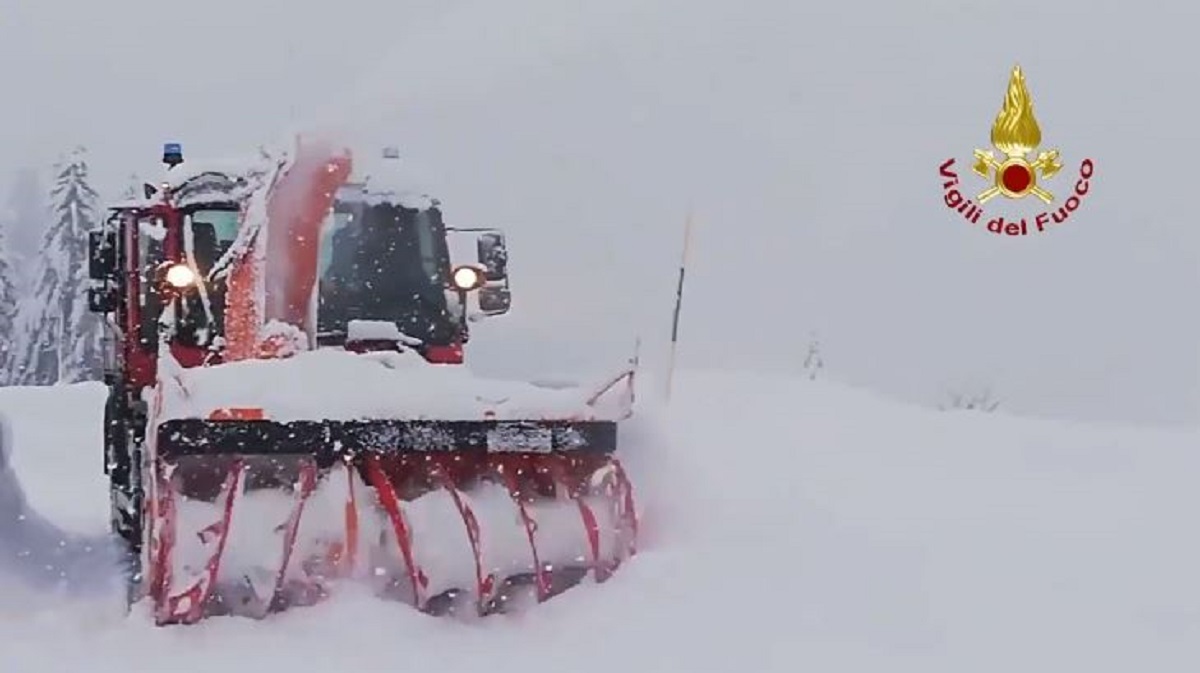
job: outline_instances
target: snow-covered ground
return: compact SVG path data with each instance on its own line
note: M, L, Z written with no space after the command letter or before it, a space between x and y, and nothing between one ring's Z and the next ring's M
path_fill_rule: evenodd
M1199 504L1197 432L1065 424L967 412L945 413L901 405L833 384L727 373L687 372L677 380L672 406L661 414L667 442L649 447L653 432L636 432L637 449L655 455L630 456L645 511L646 537L640 555L605 586L584 586L521 615L468 623L435 619L349 591L328 604L255 622L228 617L188 628L154 629L142 615L114 616L111 603L93 597L60 597L41 606L11 571L0 586L0 671L257 671L572 671L879 671L883 672L1192 671L1200 664L1200 545L1193 536ZM102 389L85 385L53 389L0 389L0 410L14 417L12 462L34 509L74 533L102 533L107 515L98 443ZM11 565L16 556L0 542L0 558Z

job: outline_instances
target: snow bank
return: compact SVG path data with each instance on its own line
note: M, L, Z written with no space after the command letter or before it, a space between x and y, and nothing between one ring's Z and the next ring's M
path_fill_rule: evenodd
M9 419L13 445L6 447L13 468L20 476L31 507L70 532L93 532L108 526L108 502L103 469L103 407L107 389L99 382L68 386L22 387L0 387L0 413Z
M635 486L647 508L642 553L603 587L583 586L522 615L469 623L432 619L349 588L328 604L255 622L229 617L186 629L154 629L140 613L124 620L80 616L84 605L29 616L22 605L0 608L0 670L22 673L56 668L106 673L162 664L181 672L314 670L314 666L366 672L412 669L505 672L709 671L992 673L1019 671L1180 671L1194 669L1200 630L1200 545L1190 533L1199 507L1197 434L1114 426L1069 425L968 412L945 413L901 406L837 386L767 377L682 372L666 419L670 443L639 446L627 459L641 463ZM45 413L17 423L17 431L44 444L19 444L16 452L45 454L38 461L15 460L25 480L47 482L42 470L75 480L74 520L88 520L99 492L98 471L78 470L79 457L93 455L71 425ZM40 400L57 399L56 413L96 414L88 397L63 389Z
M100 415L83 413L76 416L71 412L103 405L103 386L90 386L0 389L0 593L6 600L0 603L0 620L11 617L2 606L20 600L22 604L58 602L80 596L116 598L125 590L120 574L123 561L120 549L106 532L108 507L104 485L83 476L89 472L101 475L103 455L99 435L102 427ZM69 440L74 449L64 453L53 440ZM15 451L17 446L48 447L45 451ZM90 512L79 506L85 502L95 506ZM62 421L73 416L77 425ZM16 468L27 478L19 480ZM29 486L32 498L25 491Z
M324 349L300 353L288 359L244 361L215 367L181 370L178 376L183 388L170 388L164 401L163 418L207 418L212 411L225 407L261 408L269 419L284 421L311 419L349 420L369 418L406 419L481 420L493 413L498 420L552 417L599 417L604 410L586 403L596 390L585 388L559 389L542 388L528 383L480 378L464 366L432 365L412 351L357 354L338 349Z

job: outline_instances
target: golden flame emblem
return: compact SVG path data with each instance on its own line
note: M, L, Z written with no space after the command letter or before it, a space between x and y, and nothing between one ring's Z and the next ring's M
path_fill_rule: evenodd
M1034 114L1032 98L1028 90L1020 66L1016 64L1012 71L1002 107L991 129L991 141L994 147L1006 156L1003 160L997 159L992 151L975 149L974 154L976 161L972 169L980 176L993 181L993 185L978 195L978 202L983 203L999 194L1015 200L1032 194L1048 204L1053 200L1053 195L1038 185L1038 179L1050 179L1062 169L1058 150L1042 151L1031 163L1026 157L1041 144L1041 130Z

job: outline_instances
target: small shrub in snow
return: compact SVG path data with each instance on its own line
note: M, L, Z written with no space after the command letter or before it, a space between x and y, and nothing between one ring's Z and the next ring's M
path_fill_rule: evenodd
M938 406L942 410L951 410L956 409L981 411L990 413L996 410L1000 404L998 400L994 399L990 388L985 388L981 390L971 392L955 391L948 393L946 402Z
M820 352L820 341L814 333L809 341L807 354L803 364L803 369L809 380L815 380L819 372L825 367Z

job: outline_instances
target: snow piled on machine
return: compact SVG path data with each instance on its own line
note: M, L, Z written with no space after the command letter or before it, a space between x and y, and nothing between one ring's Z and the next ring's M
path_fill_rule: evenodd
M343 187L341 197L349 199L357 196L371 203L386 201L417 209L427 209L438 203L430 194L428 182L402 158L394 148L369 146L347 146L328 137L311 134L300 142L294 141L265 145L255 154L215 159L193 159L185 157L184 162L169 168L159 167L161 182L154 187L167 187L175 194L177 203L182 206L210 201L240 201L270 182L273 175L284 172L306 144L312 147L344 147L351 155L354 168L349 185Z
M207 418L216 410L230 408L261 409L264 416L274 421L383 419L494 420L523 420L549 418L596 420L620 420L629 415L631 400L619 387L595 400L611 380L592 387L548 388L524 382L479 377L467 367L431 364L414 351L387 351L358 354L335 348L301 352L284 359L235 361L218 367L175 369L172 375L164 376L163 403L160 419Z

